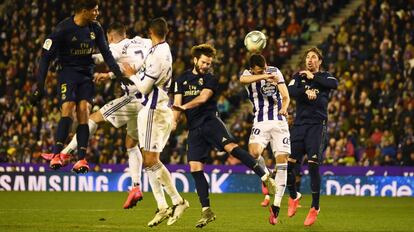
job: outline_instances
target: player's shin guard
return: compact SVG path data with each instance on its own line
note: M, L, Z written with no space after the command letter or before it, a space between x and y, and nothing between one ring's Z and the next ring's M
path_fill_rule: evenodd
M160 162L151 167L152 171L153 170L157 177L157 179L161 184L164 188L167 193L171 198L173 204L176 205L182 202L182 198L179 194L175 186L172 182L170 173L166 167Z
M78 142L78 156L79 160L84 159L86 155L87 145L88 147L89 135L89 128L87 124L79 124L77 128L76 137L76 138Z
M158 180L156 175L150 168L146 168L145 170L148 176L148 179L155 199L157 203L157 206L159 210L166 209L169 207L165 198L164 192L162 188L162 186Z
M68 136L73 120L69 117L62 117L59 122L58 125L55 138L55 144L52 151L53 154L57 154L60 153L63 147L63 145Z
M66 154L70 154L74 152L77 148L78 145L77 140L77 136L75 135L67 146L63 149L61 153ZM93 120L89 119L88 123L89 131L89 138L96 132L98 125Z
M296 199L297 197L296 181L296 177L295 168L296 163L292 162L288 162L287 177L287 185L289 192L289 194L292 199Z
M245 165L251 169L260 177L264 176L266 173L264 170L252 156L246 151L239 147L235 147L231 152L231 156L232 155L238 159Z
M202 207L208 207L210 206L209 193L209 186L207 181L204 175L204 171L197 171L195 172L191 172L192 175L195 181L196 188L200 203L201 203Z
M309 162L308 167L309 165L309 171L311 182L312 199L312 203L311 207L314 207L317 211L319 208L320 188L321 176L320 178L319 168L319 164L314 162Z
M256 160L260 167L262 167L263 170L268 174L269 174L269 170L267 168L266 163L265 165L265 161L263 157L263 156L260 155L257 159L258 160Z
M127 149L128 156L129 158L128 163L129 161L129 168L133 186L139 185L140 184L142 168L142 155L138 147L139 146L137 146Z
M275 196L273 205L280 207L281 201L285 191L287 179L287 163L283 163L279 164L276 164L276 173L275 180L277 188Z

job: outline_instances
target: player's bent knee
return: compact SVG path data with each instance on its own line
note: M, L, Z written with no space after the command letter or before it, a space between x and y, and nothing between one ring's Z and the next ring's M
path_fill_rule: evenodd
M203 163L196 161L189 161L190 169L191 173L192 172L202 171L203 169Z
M289 157L288 160L289 164L290 163L296 164L297 162L297 160Z
M289 154L287 153L277 153L279 154L275 154L275 159L276 163L286 163L288 162L288 158Z
M160 162L159 157L159 153L146 151L142 151L143 159L143 163L145 167L152 167L154 165L159 163Z
M89 119L93 120L95 123L99 123L104 121L104 119L101 112L99 111L98 111L94 112L94 113L90 115Z
M76 103L74 102L64 102L61 107L61 113L62 117L71 117L72 119L73 115L73 111L74 112L76 107Z
M134 139L130 136L127 133L125 140L125 146L127 149L132 148L138 145L138 141Z

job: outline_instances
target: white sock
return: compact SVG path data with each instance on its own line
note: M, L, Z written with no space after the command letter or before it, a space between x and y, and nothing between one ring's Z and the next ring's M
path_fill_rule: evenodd
M260 155L257 159L257 161L259 165L263 170L264 168L264 170L266 174L269 174L269 171L267 167L266 166L265 161L263 157L263 156Z
M170 197L172 201L173 205L175 205L181 203L183 198L180 196L175 186L172 182L170 173L166 167L160 162L158 164L152 165L154 166L150 168L156 175L159 182L164 188L167 193Z
M158 209L165 209L169 207L165 198L164 192L162 186L157 179L156 175L153 171L148 168L145 169L145 170L148 176L149 182L152 189L153 194L155 199L156 200Z
M128 156L129 158L128 163L129 161L129 169L132 181L132 186L134 186L137 184L141 184L142 161L142 155L138 146L137 146L127 149Z
M274 199L274 205L280 207L281 201L285 191L287 179L287 163L283 163L279 164L276 164L275 169L276 169L276 173L275 180L277 188Z
M61 153L66 154L73 154L77 149L77 139L76 134L75 134L70 142L61 152ZM94 136L92 135L96 132L98 125L93 120L89 119L88 122L89 132L89 137Z

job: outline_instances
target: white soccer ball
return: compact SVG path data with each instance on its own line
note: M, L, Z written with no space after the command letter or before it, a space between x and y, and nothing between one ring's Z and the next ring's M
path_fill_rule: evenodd
M248 51L253 52L259 52L265 48L266 44L266 37L263 32L257 31L251 31L245 36L244 43Z

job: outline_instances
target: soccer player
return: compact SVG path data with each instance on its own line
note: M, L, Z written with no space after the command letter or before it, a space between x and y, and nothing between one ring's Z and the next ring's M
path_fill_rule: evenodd
M255 116L252 131L249 140L249 153L253 155L258 161L262 168L268 172L263 158L261 155L266 147L270 143L276 161L275 172L276 191L273 203L270 208L270 213L269 222L274 225L278 222L278 217L282 198L286 187L287 175L287 167L288 157L290 153L290 137L288 124L286 119L289 102L289 94L282 74L278 68L272 66L268 66L264 57L259 54L253 54L249 60L249 70L245 70L240 77L240 82L245 85L250 100L253 106Z
M264 181L275 191L275 183L263 169L257 163L249 153L238 146L226 128L224 124L218 116L217 101L218 79L209 71L216 53L216 51L210 44L202 44L193 47L191 51L193 62L193 68L183 73L176 81L174 87L174 116L173 127L176 127L181 111L184 111L187 119L187 125L189 129L187 154L191 172L194 179L197 191L202 208L201 219L196 223L196 227L203 227L215 219L215 215L210 207L209 192L209 186L204 175L204 164L208 156L209 148L214 147L227 152L240 160L257 174Z
M302 161L304 154L308 154L308 164L311 181L312 201L311 208L304 222L304 226L310 226L315 222L320 211L319 205L320 189L320 180L319 165L322 159L322 153L326 146L327 107L331 90L336 89L338 85L337 79L327 72L321 71L320 68L323 59L322 54L318 48L314 47L307 50L304 55L305 69L295 74L287 87L291 96L296 99L296 115L293 126L291 129L291 147L292 151L288 164L288 190L289 188L288 216L291 217L295 215L301 194L296 191L295 178L295 163Z
M50 61L57 56L59 62L62 68L58 73L58 93L61 104L61 118L58 124L50 165L51 168L58 169L63 165L60 153L66 140L72 124L72 114L76 111L77 119L79 124L77 128L78 154L79 159L72 168L77 173L85 173L89 171L89 166L85 158L89 135L88 121L89 115L89 103L91 103L95 94L95 89L93 81L93 75L94 63L92 57L92 53L96 44L101 52L105 61L109 67L115 74L117 78L122 79L122 74L120 69L110 51L103 32L102 28L96 19L99 14L98 6L99 0L77 0L74 6L75 14L65 19L58 24L54 32L48 36L43 45L43 51L40 64L37 89L33 95L33 101L39 101L44 94L44 84Z
M97 129L99 123L104 122L110 122L114 127L119 128L126 125L127 134L125 140L125 145L129 159L129 169L131 174L132 186L127 199L122 207L126 209L134 207L138 201L142 200L142 193L140 189L140 184L142 168L142 155L138 146L138 140L137 117L138 113L142 108L141 99L142 101L142 94L138 93L134 96L130 96L126 94L106 104L98 111L90 115L88 124L91 137ZM142 38L137 36L132 39L128 39L126 35L126 30L125 26L119 23L114 23L108 27L107 35L110 49L115 59L119 63L127 63L137 68L141 67L147 54L152 45L151 40ZM62 151L63 154L69 154L76 150L77 146L76 134L69 144ZM100 73L95 76L95 81L101 81L113 78L113 74ZM103 59L101 54L94 55L95 63L102 63Z
M169 45L165 40L168 32L168 25L164 18L155 18L149 24L149 33L152 42L152 46L146 58L142 67L138 73L128 64L124 65L125 73L134 84L130 89L134 88L144 95L143 107L138 115L138 121L139 143L143 153L145 169L149 177L151 187L154 193L162 191L160 183L171 198L173 205L170 209L164 199L160 199L158 194L153 194L157 201L158 209L156 215L147 225L151 227L157 225L168 218L167 225L171 225L177 221L189 206L189 202L181 197L171 179L170 173L160 160L160 153L164 148L167 142L172 128L171 124L173 117L172 109L168 106L169 100L167 92L170 85L172 73L172 57Z

